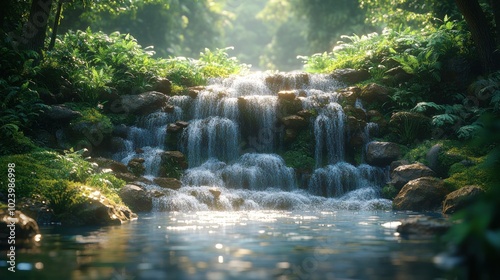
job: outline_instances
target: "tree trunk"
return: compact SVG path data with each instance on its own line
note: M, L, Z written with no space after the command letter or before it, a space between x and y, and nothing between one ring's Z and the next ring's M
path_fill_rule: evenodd
M494 71L497 67L494 57L495 45L495 40L485 15L479 4L478 0L455 0L459 10L464 17L469 27L470 31L478 52L479 57L481 61L484 73L488 73Z
M44 46L44 42L46 37L47 26L53 0L32 0L32 4L31 7L28 21L26 25L20 42L26 49L33 50L40 54Z
M56 15L54 21L53 29L52 31L51 40L48 49L49 51L53 49L54 48L57 35L58 28L62 10L63 1L61 0L58 3Z

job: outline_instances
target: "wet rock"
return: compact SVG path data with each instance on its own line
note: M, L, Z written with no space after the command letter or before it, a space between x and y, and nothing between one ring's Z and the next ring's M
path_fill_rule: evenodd
M119 100L121 104L121 106L126 112L134 114L145 115L162 108L166 104L168 97L164 94L160 92L154 91L147 92L135 95L125 95L121 96Z
M283 100L279 100L279 109L278 116L282 116L295 115L300 111L303 110L302 102L298 99L290 100L285 100L281 99Z
M399 233L404 236L409 236L426 237L436 235L441 235L447 232L451 226L451 223L445 220L423 216L418 217L414 217L403 220L396 230Z
M398 160L391 162L390 166L390 170L389 170L391 174L397 167L404 165L408 165L410 164L409 161L402 159L404 160Z
M216 189L209 189L209 192L213 195L214 199L219 199L220 195L221 195L221 191Z
M50 224L57 221L56 217L53 211L44 199L38 195L36 195L30 198L23 198L19 201L18 206L20 211L24 213L28 216L33 218L39 224Z
M301 111L297 112L297 115L303 117L305 119L307 119L313 116L313 114L311 110L299 110Z
M11 246L15 246L16 249L22 248L31 247L37 244L40 238L40 233L37 222L22 212L17 210L14 213L14 215L10 215L10 212L6 209L0 209L0 249L10 248ZM15 236L15 244L9 244L10 237Z
M349 87L338 91L341 97L341 99L345 100L347 104L352 105L354 105L359 97L361 92L361 88L357 87Z
M308 124L308 120L307 122L304 118L297 115L290 115L292 116L288 116L281 119L282 123L284 124L286 128L299 129L306 127Z
M68 214L65 218L65 223L72 225L94 225L98 226L115 225L119 225L125 222L137 219L137 214L133 213L129 208L123 205L118 205L101 195L97 196L90 196L77 206L74 212Z
M184 171L188 166L185 155L179 151L166 151L161 154L161 159L159 175L161 177L166 177L179 178L183 169Z
M346 105L343 109L345 114L348 116L351 116L356 118L357 119L365 121L367 120L367 116L365 111L363 109L355 107L351 105Z
M153 182L159 186L163 188L165 188L175 190L181 188L182 184L178 179L174 178L173 178L158 177L153 179Z
M136 176L140 176L144 174L145 170L144 163L146 161L142 158L132 158L127 165L128 170L134 174Z
M119 179L123 180L128 183L131 182L137 181L139 177L138 177L127 171L127 173L123 173L117 172L114 173L115 177L119 178Z
M95 157L97 158L92 158L88 161L92 162L97 163L100 168L108 168L114 171L115 172L121 173L125 173L129 172L129 171L126 165L120 162L114 160L101 157Z
M175 110L175 106L171 104L166 104L163 108L163 112L169 113L173 113Z
M172 133L177 133L182 131L182 127L181 127L177 125L172 123L167 126L167 132Z
M160 78L162 79L158 79L158 80L154 86L154 90L158 92L160 92L166 95L170 95L171 94L172 86L172 82L169 80L165 78Z
M339 69L334 71L331 75L334 78L342 82L352 84L358 83L362 81L366 80L370 78L370 75L368 71L363 69L359 70L352 69L348 68L344 69Z
M484 190L478 186L466 186L459 189L448 194L445 199L443 203L443 214L452 214L460 210L465 208L474 202L480 195L484 194Z
M197 98L198 94L202 91L206 89L205 88L204 86L193 86L195 87L190 87L186 90L188 90L187 95L194 99Z
M282 91L278 92L278 99L289 101L292 101L296 99L296 96L295 91Z
M277 92L285 90L287 91L295 89L300 89L309 84L309 75L306 73L276 73L266 77L265 80L266 85L274 92Z
M371 83L362 88L360 95L360 98L364 103L369 104L376 106L377 105L381 105L390 100L389 95L390 92L389 89L383 86L373 83Z
M401 155L400 147L396 144L391 142L377 142L373 141L375 142L371 142L367 145L366 156L367 163L371 165L384 166L389 165L392 161L397 160Z
M151 195L149 195L147 191L137 185L127 184L119 190L118 194L124 203L132 210L138 212L146 212L152 210L152 199Z
M52 121L55 121L68 122L82 116L80 112L73 110L62 104L60 105L53 105L49 106L49 108L43 112L41 116L42 118L46 118Z
M405 184L412 180L417 179L423 177L434 177L435 173L430 168L426 166L421 163L413 163L415 164L403 165L395 168L391 174L391 184L393 185L398 189L402 188Z
M393 208L397 210L424 211L435 211L440 208L445 197L449 192L445 187L442 180L432 177L425 177L413 180L407 183L393 200Z
M187 128L189 126L189 122L183 121L177 121L175 124L180 127L183 128Z

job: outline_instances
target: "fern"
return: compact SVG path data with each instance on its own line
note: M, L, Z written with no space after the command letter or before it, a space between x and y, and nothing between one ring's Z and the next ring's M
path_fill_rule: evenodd
M474 124L462 126L457 132L458 138L468 140L473 138L478 135L478 134L483 127L483 126L478 123L472 123Z
M454 114L446 113L442 114L436 115L432 118L432 124L438 127L453 125L460 121L460 117Z
M445 110L445 106L436 104L437 103L431 102L420 102L412 109L410 110L413 112L422 113L426 113L430 110L433 110L437 112L441 112Z

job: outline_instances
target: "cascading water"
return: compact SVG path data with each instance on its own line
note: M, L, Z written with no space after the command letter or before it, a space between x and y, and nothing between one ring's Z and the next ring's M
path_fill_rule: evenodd
M139 119L137 125L129 128L128 127L127 138L124 142L124 149L121 151L115 154L113 158L124 163L128 163L132 158L141 158L145 159L144 166L146 170L145 175L155 176L158 175L159 167L161 159L160 158L161 153L164 152L165 146L165 140L167 133L167 125L181 118L183 114L183 110L175 105L172 113L160 112L155 112Z
M331 209L355 209L390 208L390 201L379 198L378 190L387 180L385 170L364 164L357 166L345 162L346 120L336 89L342 85L325 75L310 75L302 73L282 74L255 73L246 76L215 80L192 96L173 96L169 101L174 108L172 113L156 112L142 118L135 127L131 127L125 142L127 148L114 156L126 163L134 157L144 157L148 175L158 175L162 151L179 149L186 155L189 167L181 177L182 187L177 190L165 190L153 184L141 183L144 187L165 194L154 199L154 207L157 211L199 210L290 209L320 209L325 206ZM285 91L301 104L302 109L316 112L310 119L309 128L303 128L314 136L314 155L316 169L312 171L306 184L297 185L294 169L287 166L279 154L283 151L283 135L278 128L287 108L277 94L281 91ZM180 120L188 121L189 125L183 131L176 147L166 147L165 142L168 124Z

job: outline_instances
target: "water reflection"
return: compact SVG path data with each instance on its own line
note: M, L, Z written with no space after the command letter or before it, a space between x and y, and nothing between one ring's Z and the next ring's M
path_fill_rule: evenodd
M92 228L66 230L59 228L45 229L42 245L36 249L19 252L19 264L15 279L258 279L429 279L443 277L444 273L433 266L432 259L440 249L433 239L406 240L394 235L395 225L409 214L387 212L313 211L309 212L265 211L231 212L200 211L187 213L175 212L143 214L137 221L121 226L96 229Z

